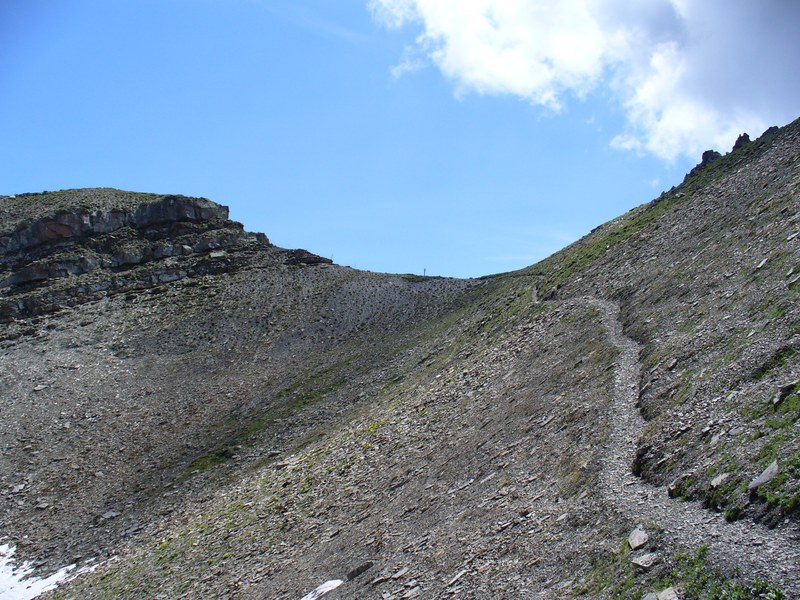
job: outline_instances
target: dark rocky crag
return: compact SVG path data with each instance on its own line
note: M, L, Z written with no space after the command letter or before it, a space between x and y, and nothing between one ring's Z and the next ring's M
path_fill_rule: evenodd
M110 190L69 190L61 192L23 195L4 199L3 230L0 234L0 289L4 290L0 321L5 322L53 311L108 291L117 292L146 287L224 270L216 259L224 258L228 249L243 249L269 244L264 235L245 235L241 224L229 221L227 208L201 198L131 194Z
M0 533L11 536L23 557L39 559L42 571L89 557L121 556L56 593L68 598L143 597L298 598L330 578L346 582L325 598L502 597L639 597L654 591L665 597L772 597L800 595L800 301L800 121L755 138L742 136L728 155L707 154L681 185L599 228L543 262L522 271L469 281L358 272L301 251L282 250L228 220L226 210L206 200L102 190L80 190L1 199L3 257L0 428Z

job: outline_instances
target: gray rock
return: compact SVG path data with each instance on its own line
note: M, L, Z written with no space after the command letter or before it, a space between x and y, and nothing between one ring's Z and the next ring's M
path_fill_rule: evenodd
M667 485L667 491L669 498L673 498L677 496L679 489L680 482L680 478L676 478Z
M447 582L446 587L450 587L454 584L464 575L469 571L465 569L460 571L454 576L454 577Z
M719 475L712 480L710 484L711 488L718 488L730 478L731 474L729 473L724 473Z
M628 536L628 543L633 551L645 545L649 538L648 534L645 531L641 526L637 526Z
M779 472L779 466L778 466L777 460L772 463L757 477L752 480L749 484L748 489L750 492L754 492L759 487L771 481Z
M642 600L658 600L658 597L656 593L650 592L643 596Z
M780 387L778 391L775 395L773 399L773 406L776 407L780 405L785 398L789 396L800 382L800 380L797 380L790 383L784 385Z
M701 157L701 166L706 166L711 163L721 158L721 154L714 150L706 150Z
M634 557L631 561L631 563L642 570L647 570L651 568L656 562L658 557L656 553L647 553L638 557Z
M30 224L24 224L0 243L0 251L6 253L36 246L49 241L76 238L89 234L111 233L128 225L140 229L156 224L185 221L220 220L228 220L228 208L202 198L190 198L178 196L163 196L158 201L143 204L132 211L117 210L89 212L85 209L48 215Z
M369 561L353 569L347 573L347 581L352 580L359 576L368 570L374 565Z
M657 595L657 600L679 600L680 598L678 595L676 590L672 587L668 587Z

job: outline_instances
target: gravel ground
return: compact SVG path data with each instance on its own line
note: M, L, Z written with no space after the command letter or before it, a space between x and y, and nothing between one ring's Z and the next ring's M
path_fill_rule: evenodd
M641 365L638 359L640 348L636 342L624 335L619 317L619 307L610 302L588 297L585 302L601 311L601 319L609 337L618 350L614 387L613 428L609 436L601 479L601 490L607 502L615 506L626 519L661 529L673 546L689 548L707 546L712 559L730 571L737 570L752 577L777 582L789 597L800 597L800 531L793 527L768 530L751 522L727 522L722 514L710 512L698 502L680 502L669 498L665 488L650 485L631 475L631 466L645 423L638 409Z

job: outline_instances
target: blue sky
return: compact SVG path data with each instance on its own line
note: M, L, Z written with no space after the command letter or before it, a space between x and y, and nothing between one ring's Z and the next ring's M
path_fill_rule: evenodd
M2 0L0 14L0 194L104 186L140 191L204 196L231 207L232 217L284 247L303 247L343 264L375 271L472 277L520 268L547 256L596 226L678 184L706 147L728 150L741 130L757 137L769 124L783 125L798 116L798 3L729 1L716 7L720 19L681 0L632 1L623 15L617 2L566 0L559 2L462 0Z

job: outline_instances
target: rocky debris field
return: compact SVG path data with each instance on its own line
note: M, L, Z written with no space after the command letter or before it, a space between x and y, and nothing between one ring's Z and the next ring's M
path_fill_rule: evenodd
M609 296L622 306L622 319L629 334L641 345L640 407L647 423L638 447L635 471L651 483L668 486L675 497L699 500L733 520L744 516L773 527L797 515L795 509L800 503L800 362L797 357L800 349L800 161L800 132L796 124L745 145L708 168L650 205L633 210L626 221L607 224L600 237L611 242L629 235L564 286L558 294L597 293L597 281L603 281ZM755 489L750 484L775 460L781 474ZM670 204L663 215L647 216Z
M647 598L800 597L800 464L799 327L800 125L794 123L700 164L680 186L608 223L541 263L517 272L473 281L366 273L331 264L304 251L286 251L228 221L226 211L202 199L139 196L125 192L84 190L0 200L1 240L29 240L24 250L6 242L0 299L5 317L0 344L3 421L0 425L0 531L45 574L78 559L118 557L56 591L57 598L230 598L375 598L620 597ZM68 229L35 226L71 211L83 215ZM73 272L64 266L76 256L96 260ZM113 214L120 229L92 225ZM131 263L114 261L132 247ZM131 217L162 212L164 220Z
M295 409L325 393L330 396L318 416L335 415L360 397L353 389L361 377L378 377L384 360L414 341L413 328L434 318L475 283L455 280L362 274L318 260L305 251L284 251L226 221L226 208L187 198L176 210L173 196L144 205L151 215L139 224L143 229L76 228L55 239L29 240L24 251L6 254L6 264L21 264L35 254L53 265L59 257L95 253L99 262L86 272L66 274L52 270L33 286L30 282L9 283L0 289L0 302L20 308L17 317L2 327L0 345L3 422L0 426L0 484L5 504L0 520L0 531L16 540L19 553L45 569L107 553L113 541L137 535L155 512L167 514L184 501L180 491L210 467L237 454L260 433L270 438L271 451L303 436L314 420L292 416ZM180 249L166 256L140 252L141 261L117 265L108 262L133 240L150 247ZM219 236L239 232L221 251ZM71 306L48 302L55 296L68 297ZM182 247L171 236L179 228L184 234ZM17 198L16 203L41 202L49 198ZM62 193L55 195L60 212L65 206ZM13 230L43 230L28 223ZM176 221L153 219L153 210ZM117 212L119 223L132 219Z

